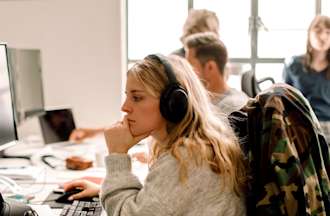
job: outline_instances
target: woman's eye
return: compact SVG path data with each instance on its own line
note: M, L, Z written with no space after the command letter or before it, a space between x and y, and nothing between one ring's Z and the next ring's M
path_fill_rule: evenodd
M132 99L133 97L133 101L137 102L141 100L143 98L139 96L133 96Z

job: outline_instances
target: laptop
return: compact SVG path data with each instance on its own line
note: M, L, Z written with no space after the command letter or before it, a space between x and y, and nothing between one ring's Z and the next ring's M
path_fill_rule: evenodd
M39 116L39 120L42 134L43 138L45 144L53 144L57 143L57 144L61 143L65 144L65 143L69 144L73 142L68 141L70 136L71 132L76 128L75 123L73 116L72 110L69 108L62 108L64 109L60 109L46 110L44 115Z

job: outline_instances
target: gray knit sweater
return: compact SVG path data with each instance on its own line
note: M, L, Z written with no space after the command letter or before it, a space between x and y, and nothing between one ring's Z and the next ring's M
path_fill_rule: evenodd
M234 192L225 188L221 191L221 176L214 174L208 166L197 167L189 164L188 173L188 180L184 183L179 182L179 168L177 160L170 154L166 153L161 156L152 166L143 186L139 181L137 177L132 174L131 169L131 160L129 156L125 154L111 154L105 158L107 173L101 189L101 202L108 215L121 216L168 216L172 215L207 216L238 216L245 215L245 206L244 198L237 197Z

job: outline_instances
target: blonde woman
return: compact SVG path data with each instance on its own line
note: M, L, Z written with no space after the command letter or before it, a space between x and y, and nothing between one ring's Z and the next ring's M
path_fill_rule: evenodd
M105 136L109 153L105 160L107 173L102 186L100 195L102 204L108 215L142 216L195 215L214 215L237 216L246 215L244 195L241 191L245 181L245 168L243 162L243 155L239 145L230 128L218 117L213 108L206 91L188 63L179 57L166 57L158 55L151 55L136 64L128 71L126 87L126 99L121 109L126 113L124 119L105 130ZM131 172L131 158L126 152L142 139L151 136L154 141L152 151L152 160L149 173L143 186ZM93 185L86 185L85 190L92 190Z
M203 9L190 9L187 17L183 26L183 31L182 35L180 39L183 44L185 38L195 33L202 32L212 32L217 35L219 34L219 21L217 16L215 12L209 10ZM79 143L83 141L88 138L94 137L104 132L105 128L101 127L102 128L79 128L74 130L70 135L69 139L73 142ZM182 46L180 49L175 50L172 54L185 58L185 50Z

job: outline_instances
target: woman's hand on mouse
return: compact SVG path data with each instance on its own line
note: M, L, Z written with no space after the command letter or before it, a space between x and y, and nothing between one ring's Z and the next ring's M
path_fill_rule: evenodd
M126 115L122 122L121 121L116 123L110 127L106 129L104 133L107 145L108 151L110 153L122 153L126 154L131 147L132 147L140 141L148 136L149 136L149 134L145 134L138 136L133 136L131 132L130 131Z
M100 189L100 185L97 184L87 180L83 180L83 179L81 180L75 180L64 184L63 187L65 191L69 191L75 188L76 188L82 189L82 191L73 195L69 197L69 200L82 199L80 198L90 197L94 197L99 195Z

